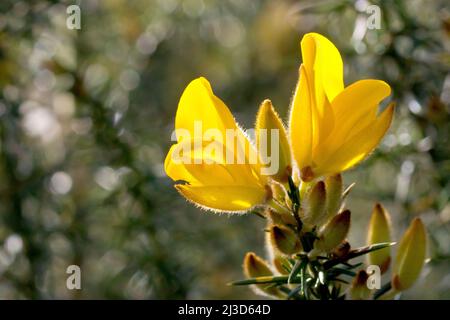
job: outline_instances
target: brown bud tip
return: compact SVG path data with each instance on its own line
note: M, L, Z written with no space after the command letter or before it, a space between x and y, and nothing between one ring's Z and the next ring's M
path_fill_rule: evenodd
M351 248L351 247L348 241L344 241L336 247L337 248L333 251L333 255L340 258L343 257L345 257L349 252Z
M344 241L348 233L350 226L350 220L351 214L349 210L346 210L335 216L332 220L327 223L327 224L321 231L319 237L315 245L318 249L327 252L331 251Z
M245 257L243 265L244 273L247 278L251 278L268 276L272 276L273 274L271 270L266 261L261 258L252 252L248 252ZM266 284L262 284L260 285L255 285L251 287L257 294L268 295L278 297L280 293L278 289L273 287L268 289Z
M243 265L244 273L248 278L265 276L269 276L273 274L266 262L261 258L254 253L252 252L248 252L245 256Z
M358 285L366 285L367 279L368 279L368 275L366 271L364 270L360 270L355 277L353 281L353 283L354 283Z
M298 238L293 230L287 227L279 225L273 225L270 231L271 241L274 247L278 249L282 254L290 255L298 252L301 250L301 246L300 242Z
M300 170L300 175L302 180L306 182L309 182L313 180L314 178L314 173L311 167L310 166L306 166Z
M267 185L265 185L266 196L265 199L266 202L271 200L273 197L273 192L271 187Z
M325 200L325 193L326 195L325 187L325 183L322 181L318 181L313 190L316 189L317 194L320 196L321 200Z
M335 217L332 221L333 221L337 224L350 224L351 214L350 210L346 209L337 215Z
M367 286L367 281L369 277L365 270L360 270L353 279L351 288L350 289L350 295L353 300L365 300L370 298L370 294L371 294L370 290Z

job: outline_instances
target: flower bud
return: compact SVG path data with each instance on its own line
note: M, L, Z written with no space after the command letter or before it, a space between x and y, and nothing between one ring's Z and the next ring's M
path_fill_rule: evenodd
M332 252L335 257L340 258L345 257L350 251L351 247L348 241L343 241L332 251L334 252Z
M272 183L271 184L272 193L274 200L275 198L278 202L282 203L284 202L286 197L288 196L286 190L280 183L274 182Z
M245 256L243 266L244 273L246 277L251 278L266 276L270 276L273 275L273 274L270 268L266 262L261 258L254 253L252 252L248 252Z
M310 189L307 195L306 207L304 211L304 222L310 225L319 225L323 220L326 213L326 197L325 184L323 181L319 181Z
M401 239L393 268L392 287L398 291L402 291L411 287L418 278L422 269L424 263L426 252L426 231L422 222L419 218L415 218Z
M315 242L314 246L318 249L327 252L329 252L340 244L344 241L348 233L350 226L350 218L351 214L349 210L345 210L334 217L329 221L321 231L319 235L319 239Z
M356 275L352 282L352 285L350 289L350 296L352 300L366 300L370 298L371 291L370 290L367 285L368 275L365 270L360 270Z
M268 208L264 211L266 212L266 216L272 224L283 224L283 220L280 213L271 208Z
M273 225L270 229L270 239L273 246L281 253L287 255L291 255L300 251L301 249L301 244L299 239L293 230L287 227L280 225Z
M336 215L340 209L343 190L343 183L341 174L335 174L337 175L328 176L325 180L325 186L327 198L326 199L326 204L327 218L330 218Z
M273 260L273 264L275 268L280 274L284 275L288 275L289 273L289 271L285 268L290 265L289 261L284 256L280 255L276 255L274 259Z
M292 170L291 159L291 154L286 131L284 126L279 116L276 112L270 100L264 100L259 109L256 122L256 145L262 161L266 165L264 169L270 171L270 175L273 179L282 183L286 182ZM277 138L279 141L272 141L273 138ZM278 148L273 150L272 148Z
M287 225L295 225L296 221L292 214L290 214L287 212L280 212L276 211L272 208L267 208L266 211L266 215L269 220L272 224Z
M272 223L269 220L268 223L264 233L265 243L264 241L265 247L265 249L268 260L271 261L279 254L273 244L271 239L271 235L270 231Z
M248 252L244 257L243 268L244 275L248 278L252 278L268 276L272 276L273 273L267 263L261 258L252 252ZM274 288L267 288L267 285L263 284L260 285L256 285L253 287L257 293L261 293L266 294L277 296L279 293L278 289Z
M369 245L386 242L391 242L391 235L390 218L389 214L381 204L377 203L374 207L370 221L369 226L368 232L367 243ZM388 269L391 259L390 254L390 246L382 249L373 251L368 254L368 263L371 265L378 265L382 274Z

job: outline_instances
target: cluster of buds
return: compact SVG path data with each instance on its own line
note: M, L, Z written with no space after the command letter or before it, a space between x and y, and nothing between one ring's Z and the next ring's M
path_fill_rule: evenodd
M346 237L350 227L350 210L341 210L343 201L347 192L343 193L342 175L328 176L324 181L319 181L309 186L305 182L303 190L298 190L293 181L291 183L292 188L285 192L283 184L275 185L274 189L284 189L283 192L276 191L272 200L275 205L266 209L265 214L268 218L267 233L267 246L272 255L292 255L306 253L310 258L318 255L331 253Z
M267 219L266 234L266 248L268 259L265 260L252 252L246 254L243 265L244 273L248 279L232 283L236 285L250 285L259 294L285 299L388 299L411 287L419 276L425 260L426 244L426 232L421 220L416 218L401 239L393 265L391 278L385 285L381 285L381 276L386 274L391 263L391 246L395 244L391 238L391 226L389 212L380 204L375 204L370 221L366 246L353 249L347 239L351 221L351 212L345 207L345 200L353 184L344 190L341 174L337 174L315 182L296 184L291 178L286 185L277 183L272 185L273 197L271 206L265 208L262 214ZM366 255L366 263L351 263L352 259Z

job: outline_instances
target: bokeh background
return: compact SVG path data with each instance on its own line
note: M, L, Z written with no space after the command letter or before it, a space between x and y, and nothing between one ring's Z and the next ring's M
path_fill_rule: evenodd
M202 74L210 80L217 95L223 99L244 127L252 128L259 102L270 97L285 120L301 61L299 41L306 32L321 32L334 42L344 57L346 85L361 78L380 78L391 84L398 105L394 122L382 144L369 160L344 175L345 183L357 182L348 202L354 218L350 238L354 246L364 245L367 225L373 204L380 200L392 214L396 240L415 216L423 218L429 232L429 260L418 283L401 298L450 299L450 149L449 145L450 59L450 9L448 0L363 1L333 0L326 1L150 0L15 1L1 0L0 5L0 298L66 299L89 298L162 299L172 298L211 299L257 297L247 288L226 286L229 281L240 279L242 258L248 250L264 256L263 239L264 222L253 215L231 216L202 212L178 195L163 170L163 161L169 146L178 99L188 82ZM66 287L66 267L72 264L80 265L82 272L82 289L70 291ZM78 3L81 9L81 31L66 28L66 7ZM368 31L366 7L370 4L380 5L381 29Z

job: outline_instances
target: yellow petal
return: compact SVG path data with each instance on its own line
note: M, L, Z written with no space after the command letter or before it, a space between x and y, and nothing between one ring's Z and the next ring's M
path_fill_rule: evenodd
M426 231L422 222L419 218L415 218L401 239L398 249L397 254L393 268L393 277L392 282L393 288L400 291L405 290L412 286L419 276L424 263L426 252Z
M301 65L299 72L299 81L296 88L293 99L290 113L289 126L289 137L292 148L293 155L300 169L311 165L312 158L313 132L312 103L310 97L310 88L308 79L304 65Z
M335 122L331 108L330 103L338 93L342 91L344 87L343 82L343 63L339 52L332 42L323 36L316 33L309 33L304 36L301 42L302 56L311 92L311 97L313 121L313 128L314 138L313 145L317 145L326 139L331 132Z
M367 244L371 245L384 242L391 242L391 236L390 217L388 212L384 208L381 204L377 203L374 208L372 214L369 225ZM378 265L382 273L386 271L389 265L391 259L390 254L390 247L381 249L368 253L368 263L372 265Z
M214 211L235 212L245 212L255 206L264 202L266 197L266 193L264 188L245 186L236 186L238 185L228 186L220 185L219 180L217 185L202 186L180 185L176 185L177 190L187 199L200 206L201 207Z
M227 151L231 151L218 141L190 140L186 139L172 147L167 156L165 163L166 173L174 180L183 180L193 185L215 185L219 182L224 185L240 185L259 186L263 189L264 181L258 174L258 168L251 164L244 163L242 164L236 163L234 158L230 164L226 157Z
M381 80L371 80L358 81L349 86L339 94L336 97L332 102L332 108L335 115L335 126L326 140L315 151L315 157L322 159L327 158L337 150L345 141L349 140L361 130L370 125L376 119L376 115L379 103L391 93L390 86Z
M205 78L201 77L192 81L186 88L181 96L176 115L175 124L176 134L178 143L187 138L193 140L203 139L204 140L219 140L223 145L233 143L235 148L234 153L236 161L238 156L242 154L240 162L252 163L257 162L258 156L255 147L251 144L242 130L238 125L227 106L214 94L208 81ZM185 137L186 133L189 137Z
M303 181L311 180L314 176L314 171L310 169L314 167L315 149L323 143L330 134L335 124L334 116L330 103L343 89L343 65L341 57L336 47L327 38L315 33L309 33L304 36L301 42L303 61L300 71L300 78L293 98L289 124L289 134L294 157L301 172Z
M392 103L382 112L380 116L373 121L373 123L357 132L348 140L343 144L332 154L326 157L323 157L317 165L315 171L317 175L331 174L344 171L348 169L364 159L379 143L390 126L394 110L394 104Z
M368 119L372 120L376 117L376 113L378 109L378 104L384 99L390 95L391 89L389 85L384 81L371 79L367 79L358 81L345 88L332 102L332 106L335 118L337 124L344 124L352 129L362 121Z
M303 64L307 67L307 72L310 79L313 79L312 75L315 74L316 78L314 82L315 94L318 104L320 104L323 98L327 97L328 101L332 101L337 94L342 91L344 87L343 82L343 63L339 52L332 42L322 35L315 33L308 33L302 39L301 44L303 60Z
M205 78L201 77L194 80L186 87L180 99L175 120L175 126L176 130L186 130L191 134L191 139L201 137L193 137L196 133L194 128L196 123L201 123L201 130L197 133L202 134L209 129L218 130L223 133L227 129L236 129L237 125L229 109L219 98L215 96L208 81ZM177 131L177 136L178 142L182 140L183 136Z
M286 182L290 174L291 162L290 146L289 145L286 131L282 122L279 116L275 110L270 100L265 100L261 105L257 115L256 126L255 124L256 133L256 146L263 163L266 164L265 168L272 178L280 182ZM278 141L271 141L274 133L278 135ZM277 149L272 150L273 144Z
M179 144L175 144L171 146L171 147L165 159L164 166L166 174L173 180L177 181L181 180L192 183L198 182L189 172L184 165L177 164L173 159L174 155L177 151L180 146Z

